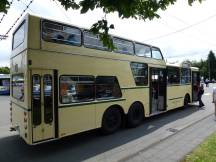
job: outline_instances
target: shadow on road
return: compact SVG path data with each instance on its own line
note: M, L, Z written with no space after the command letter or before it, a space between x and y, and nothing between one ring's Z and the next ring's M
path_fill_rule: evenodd
M172 111L153 117L144 120L143 124L136 128L132 129L123 129L116 133L108 136L102 136L95 130L64 138L60 140L47 143L35 146L29 146L18 136L13 136L2 138L0 140L0 151L1 149L0 157L0 161L12 161L16 162L20 161L24 162L27 161L49 161L53 162L58 161L82 161L107 151L149 134L163 126L172 122L179 119L184 118L190 115L198 110L196 106L192 106L187 109L180 109ZM154 125L154 128L148 129L150 125Z

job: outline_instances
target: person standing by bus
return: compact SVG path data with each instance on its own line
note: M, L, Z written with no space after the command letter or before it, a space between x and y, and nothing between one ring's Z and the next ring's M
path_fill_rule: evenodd
M201 107L205 106L202 101L202 96L204 93L204 88L203 84L201 84L198 94L199 107Z

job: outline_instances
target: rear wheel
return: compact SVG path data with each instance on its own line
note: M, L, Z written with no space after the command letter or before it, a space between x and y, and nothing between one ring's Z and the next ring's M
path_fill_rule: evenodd
M128 127L135 127L141 124L144 118L144 111L143 107L140 103L136 102L137 103L132 104L128 112L127 117L127 123Z
M103 134L109 134L113 133L119 129L122 123L122 115L119 109L117 108L110 108L106 110L103 116L102 122L102 126L101 129Z

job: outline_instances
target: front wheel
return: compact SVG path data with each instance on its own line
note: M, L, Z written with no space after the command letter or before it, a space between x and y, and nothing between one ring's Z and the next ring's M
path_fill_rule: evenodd
M122 116L120 110L116 108L110 108L106 110L103 116L102 123L102 125L101 130L103 134L109 134L113 133L118 130L121 126L122 122Z

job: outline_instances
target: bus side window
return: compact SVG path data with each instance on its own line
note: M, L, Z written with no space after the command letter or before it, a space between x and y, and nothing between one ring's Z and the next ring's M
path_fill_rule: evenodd
M94 77L92 76L61 76L60 79L60 100L62 104L66 104L78 102L82 102L91 101L95 99L94 81Z
M147 57L151 58L151 50L150 46L145 45L143 44L135 43L135 54L138 56Z
M167 67L167 80L168 84L171 84L169 85L174 84L180 84L180 69L176 67Z
M114 98L120 98L122 95L121 91L117 78L114 76L100 76L96 77L96 97L97 99Z
M163 58L163 57L159 49L154 47L152 47L152 58L158 59L162 60Z
M113 39L113 43L116 48L115 50L114 48L114 52L125 54L132 55L134 54L134 46L132 41L127 40L115 37Z
M131 66L132 73L134 78L134 80L137 86L143 86L148 85L148 65L144 63L140 63L132 62L130 66Z

